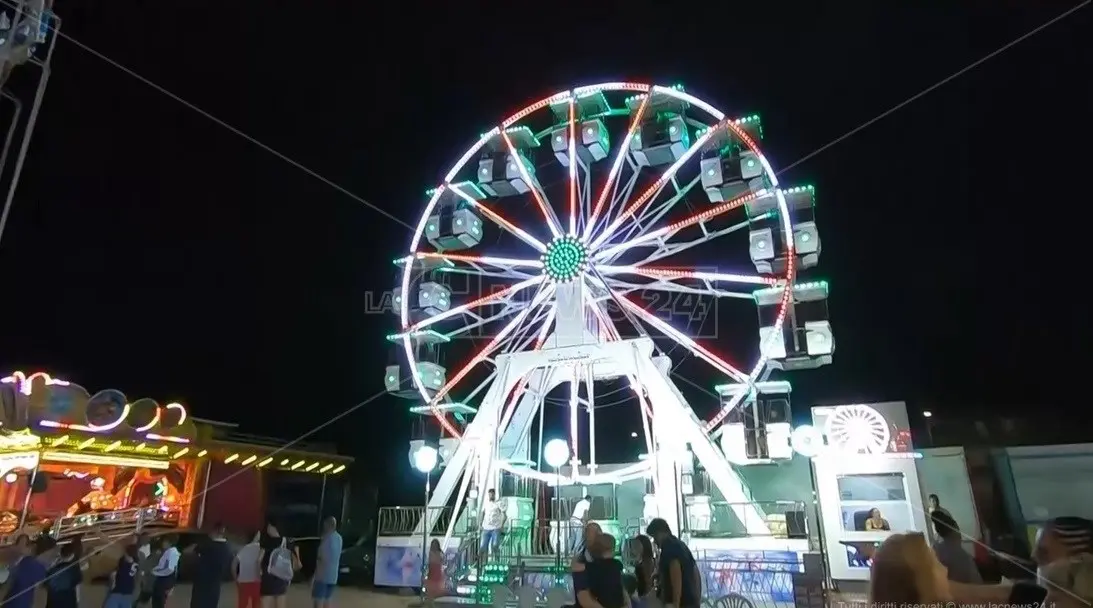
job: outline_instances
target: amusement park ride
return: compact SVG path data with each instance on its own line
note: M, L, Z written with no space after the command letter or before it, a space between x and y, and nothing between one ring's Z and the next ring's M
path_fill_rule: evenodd
M50 74L50 63L61 21L52 12L52 0L9 0L0 4L0 126L6 133L0 157L0 183L6 180L7 186L0 218L0 237L5 228ZM17 139L19 144L13 168L8 172L9 152ZM28 71L23 67L29 65L39 69ZM29 97L31 101L26 106L24 100Z
M702 528L697 499L718 496L744 536L769 537L787 525L754 501L735 464L780 461L827 444L861 453L887 449L888 436L863 441L859 430L877 423L873 409L839 410L823 431L789 428L788 382L771 380L771 373L818 368L832 361L834 342L826 308L827 283L802 276L818 264L821 243L814 215L813 187L785 187L759 148L762 130L758 116L731 117L681 88L620 82L580 87L553 95L520 110L478 138L431 191L405 256L394 260L400 276L392 300L402 330L389 337L394 355L384 374L388 392L410 400L412 412L434 419L443 432L436 444L442 468L422 515L385 533L382 513L379 547L403 547L403 555L376 559L400 563L412 580L423 537L437 536L446 548L474 553L479 501L492 488L505 499L511 521L528 521L528 531L555 518L565 492L638 484L644 496L629 527L614 509L600 518L607 531L634 533L654 516L686 535ZM679 298L750 301L759 311L758 349L747 368L736 365L641 303L645 292ZM640 410L647 451L643 460L626 464L597 462L596 439L605 429L596 427L597 398L609 382L624 382ZM673 381L673 362L653 336L665 338L711 366L725 381L718 410L705 421L697 415ZM568 407L569 463L554 470L542 462L544 406L560 392ZM784 429L743 450L741 434L724 431L751 417ZM442 357L464 337L481 345L464 366L449 372ZM562 551L558 522L549 522L549 553ZM527 562L532 539L515 559L501 559L500 569ZM553 493L555 508L540 508L544 492ZM729 253L748 250L751 263ZM586 419L588 445L579 445ZM377 571L377 584L393 584Z
M0 546L21 533L33 537L45 532L62 541L76 535L92 543L132 535L135 531L162 532L200 527L204 521L220 521L233 530L253 530L262 524L267 513L264 492L271 474L315 474L325 476L342 474L351 459L312 451L298 445L290 447L229 432L235 425L193 418L181 403L160 404L149 398L130 400L120 391L109 389L91 393L74 383L42 373L15 373L0 377Z

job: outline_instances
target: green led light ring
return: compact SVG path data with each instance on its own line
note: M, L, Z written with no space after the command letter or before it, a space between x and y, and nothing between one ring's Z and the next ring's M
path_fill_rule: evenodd
M586 269L588 261L588 254L585 245L573 236L563 236L557 238L548 244L545 253L540 257L543 264L543 272L548 278L556 282L562 283L574 280Z

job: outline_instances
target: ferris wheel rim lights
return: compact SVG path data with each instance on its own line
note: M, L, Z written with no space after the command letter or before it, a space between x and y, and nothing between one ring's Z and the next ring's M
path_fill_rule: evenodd
M630 91L645 95L641 110L653 94L667 95L701 110L716 120L683 155L688 159L700 148L698 141L706 141L718 129L730 130L758 159L771 187L757 196L774 195L780 213L781 227L786 234L793 234L788 205L773 168L756 143L734 121L710 104L678 88L627 82L610 82L579 87L552 95L523 108L480 137L457 161L446 175L441 185L434 189L415 228L409 249L409 256L416 256L428 221L442 194L449 189L465 200L472 198L451 184L462 169L492 139L500 135L510 152L515 148L506 130L536 111L603 91ZM587 227L578 242L584 247L585 261L576 264L576 271L562 272L546 271L549 247L526 233L516 234L543 254L544 269L543 280L558 283L574 280L586 271L600 249L610 246L618 250L620 245L611 242L622 222L616 220L585 246L595 229ZM437 406L441 393L433 396L416 368L411 333L406 331L412 325L407 297L399 301L399 315L403 331L402 343L410 368L414 387L430 407L435 418L451 436L459 439L462 435ZM764 370L770 359L770 343L778 335L787 315L796 271L795 254L791 238L786 243L786 262L782 297L772 331L760 342L758 359L746 377L753 383ZM642 195L624 203L623 220L628 219L637 208L647 203L684 163L676 162ZM554 238L551 244L570 238L575 239L578 232L572 222L569 234L562 234L558 219L535 188L532 192ZM743 391L727 403L706 425L706 432L712 431L745 396ZM409 292L412 264L403 265L401 288L403 293ZM690 224L686 220L657 230L667 237ZM746 201L741 198L718 206L717 214L742 206ZM461 379L470 368L485 359L476 355L468 366L455 376ZM527 180L527 168L517 159L520 174ZM628 129L627 140L631 137L638 121L634 120ZM486 209L483 205L473 201L475 208ZM615 160L623 158L622 147ZM609 182L617 171L612 167ZM571 182L576 172L570 170ZM575 207L570 200L571 213ZM491 218L497 213L490 211Z

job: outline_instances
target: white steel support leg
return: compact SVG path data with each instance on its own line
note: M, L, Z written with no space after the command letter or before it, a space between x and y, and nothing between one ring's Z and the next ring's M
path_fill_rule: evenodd
M501 436L499 456L508 460L524 459L538 462L539 458L532 458L530 447L530 428L546 395L564 380L558 368L538 368L527 374L528 382L527 388L519 398L508 421L503 421L503 432ZM538 450L542 451L542 446L538 446Z
M595 403L594 398L593 374L591 366L588 366L582 370L586 384L586 404L588 409L589 431L589 451L590 457L588 466L590 474L595 474L597 466L596 451Z
M654 433L659 443L667 425L671 438L677 438L690 444L691 450L745 528L748 535L769 535L770 531L765 515L755 503L751 502L742 479L732 468L704 430L704 426L691 409L682 395L662 370L658 369L651 359L638 356L636 360L637 377L641 379L651 401L654 414ZM658 466L659 482L664 485L667 477L666 465ZM659 456L668 448L661 444L657 451Z
M579 389L580 365L575 365L569 370L570 374L569 391L569 421L570 445L572 456L570 463L572 475L575 478L578 474L578 468L580 463L579 456Z
M482 462L489 463L492 455L497 421L506 397L516 380L509 372L511 359L502 355L498 360L498 371L497 376L482 400L474 419L467 427L463 437L454 453L449 460L436 483L428 504L428 517L423 517L415 529L414 534L422 534L422 527L427 518L430 531L450 499L465 471L469 474L477 470L480 483L488 483Z
M654 458L655 494L658 516L666 521L673 533L680 534L680 508L681 496L677 472L678 466L677 459L686 449L686 445L677 429L677 425L672 419L673 408L668 405L661 407L654 398L653 403L654 420L653 431L656 451L650 456Z

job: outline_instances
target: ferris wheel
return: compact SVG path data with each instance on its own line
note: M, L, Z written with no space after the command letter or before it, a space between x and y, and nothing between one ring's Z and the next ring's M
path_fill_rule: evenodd
M632 478L652 477L662 513L675 512L674 468L688 447L730 503L746 503L741 483L708 436L750 392L738 391L705 421L699 419L671 380L671 361L653 337L674 343L708 364L728 382L752 386L767 370L815 367L829 362L834 346L826 316L827 283L794 283L799 271L817 265L820 249L811 187L784 188L758 146L762 130L757 116L732 118L678 86L608 83L564 91L527 106L478 138L430 193L405 255L395 261L400 270L393 304L402 330L390 337L398 354L386 371L387 390L418 401L412 410L436 419L452 442L430 506L446 504L459 485L457 506L471 485L493 488L499 471L551 481L555 475L534 465L530 428L551 390L568 386L570 478L586 483L617 482ZM740 298L759 306L760 327L753 352L724 357L648 307L639 295L650 293L709 300ZM606 381L619 379L637 396L649 459L606 473L597 473L594 415L597 393ZM477 337L477 349L460 368L448 371L439 355L457 338ZM452 286L456 279L481 291L464 295ZM578 444L586 411L590 445Z

